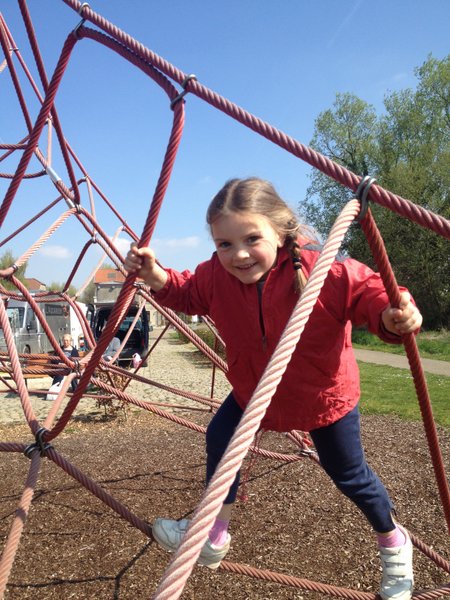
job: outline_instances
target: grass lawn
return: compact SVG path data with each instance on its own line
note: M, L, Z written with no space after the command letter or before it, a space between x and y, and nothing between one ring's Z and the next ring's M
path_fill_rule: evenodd
M450 332L445 330L437 332L433 331L419 333L416 338L420 355L424 358L429 358L437 360L450 361ZM353 347L386 352L396 354L405 355L405 350L403 345L399 345L387 344L366 330L362 329L360 330L353 330L352 335L352 341Z
M360 405L362 414L393 414L408 420L421 420L421 414L413 380L410 371L406 369L398 369L382 365L377 365L366 363L359 363L361 378L361 400ZM450 428L450 378L438 375L426 374L426 378L435 421L439 425Z

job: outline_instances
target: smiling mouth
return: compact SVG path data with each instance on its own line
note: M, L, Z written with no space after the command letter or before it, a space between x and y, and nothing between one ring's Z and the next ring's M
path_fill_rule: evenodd
M254 266L258 264L256 262L251 264L245 265L236 266L235 268L238 270L246 271L249 270L254 267Z

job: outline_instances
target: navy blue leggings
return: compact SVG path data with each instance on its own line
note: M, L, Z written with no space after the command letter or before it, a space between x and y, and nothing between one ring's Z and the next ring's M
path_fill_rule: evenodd
M319 456L321 465L340 491L350 499L362 511L375 531L381 533L389 532L395 528L392 516L393 506L385 488L377 476L367 464L361 442L360 431L360 417L358 407L354 409L334 424L311 431L310 434ZM207 455L206 478L209 482L242 416L243 412L236 402L232 393L225 400L209 424L206 434L206 449ZM230 504L235 501L239 484L239 473L238 473L223 504Z

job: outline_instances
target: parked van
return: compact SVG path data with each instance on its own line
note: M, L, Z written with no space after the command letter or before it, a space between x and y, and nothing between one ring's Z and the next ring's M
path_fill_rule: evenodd
M13 335L16 348L19 353L50 353L54 351L53 347L44 331L31 306L25 301L7 300L6 309ZM82 329L75 312L67 302L59 302L49 303L43 302L38 305L41 310L49 327L57 341L61 345L63 334L71 333L75 347L82 336ZM3 330L0 329L0 351L5 352L7 351ZM84 314L86 310L86 305L77 302Z
M133 354L138 353L142 358L148 353L149 339L149 331L153 330L149 323L148 311L143 309L123 349L120 354L118 361L120 366L128 367L131 363ZM87 310L87 318L93 332L95 340L99 339L104 327L110 316L114 303L89 304ZM129 308L127 314L122 321L118 330L115 335L122 342L135 318L139 308L138 304L132 304Z

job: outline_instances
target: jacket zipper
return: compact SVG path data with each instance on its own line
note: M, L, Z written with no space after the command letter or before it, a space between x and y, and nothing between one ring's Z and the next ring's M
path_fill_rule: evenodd
M262 334L262 346L264 351L268 350L267 349L267 340L264 321L262 307L262 299L264 288L264 283L259 287L257 286L258 305L259 309L259 318L260 326Z

